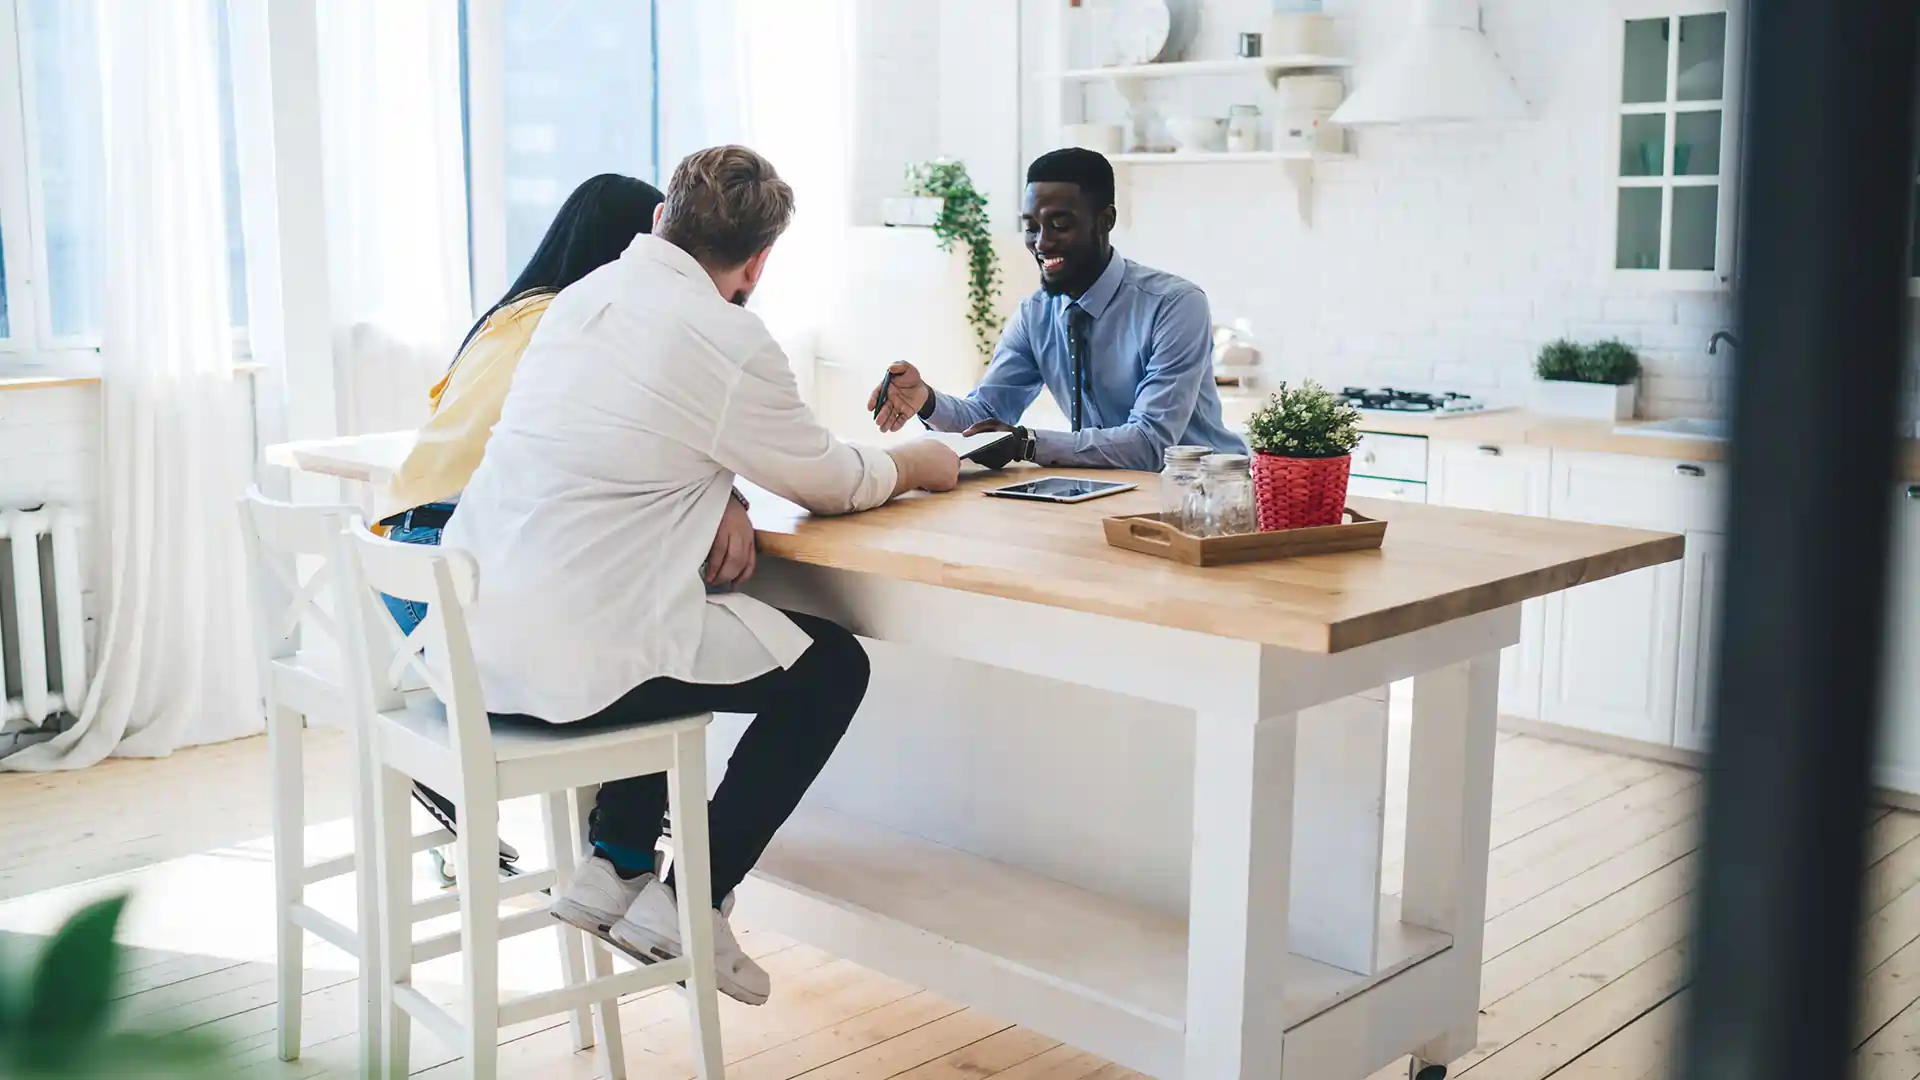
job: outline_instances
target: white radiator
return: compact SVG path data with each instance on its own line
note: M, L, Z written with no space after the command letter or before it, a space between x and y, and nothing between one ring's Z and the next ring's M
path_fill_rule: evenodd
M30 510L0 510L0 552L8 555L10 596L0 597L0 609L11 609L11 620L0 610L0 685L5 695L3 722L23 721L36 726L60 712L79 714L85 698L87 679L81 598L79 512L66 508L49 507ZM49 611L52 615L53 642L48 642ZM58 657L57 679L48 657ZM45 553L51 551L51 568L43 566ZM52 596L46 596L45 583L51 582ZM5 676L17 671L17 683Z

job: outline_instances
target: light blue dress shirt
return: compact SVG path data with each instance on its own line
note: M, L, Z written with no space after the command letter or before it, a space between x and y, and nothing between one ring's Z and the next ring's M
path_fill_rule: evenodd
M1126 260L1116 252L1098 279L1078 300L1038 290L1023 302L1006 328L980 385L964 398L938 393L928 424L937 430L958 431L989 418L1015 425L1045 386L1066 415L1071 416L1072 376L1069 341L1070 310L1077 305L1089 314L1087 381L1080 432L1035 431L1037 464L1052 466L1090 466L1155 471L1161 469L1166 446L1203 444L1221 452L1246 453L1245 442L1224 424L1211 366L1212 330L1206 294L1185 279Z

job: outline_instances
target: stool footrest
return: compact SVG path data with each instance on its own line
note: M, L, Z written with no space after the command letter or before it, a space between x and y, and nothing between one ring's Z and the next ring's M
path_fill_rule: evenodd
M684 957L592 980L581 984L514 998L502 1002L499 1009L499 1023L502 1028L528 1020L570 1010L576 1007L686 981L692 969Z
M306 884L312 884L354 872L354 855L351 853L315 862L303 867L303 876ZM436 829L414 837L412 851L422 851L452 843L455 839L453 834L444 829Z
M297 903L289 906L288 915L290 921L350 955L358 956L360 950L359 935L351 928L304 903Z
M499 899L503 901L551 887L555 882L556 873L551 868L502 878L498 889ZM458 912L460 895L456 888L413 903L413 921L418 922Z
M502 916L498 922L498 941L559 925L544 905L538 908ZM461 948L461 931L457 929L417 940L413 946L413 962L418 964L459 952Z

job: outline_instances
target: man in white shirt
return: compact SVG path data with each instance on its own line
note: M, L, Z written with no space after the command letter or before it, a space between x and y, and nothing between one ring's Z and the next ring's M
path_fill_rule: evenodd
M732 481L738 474L819 514L869 510L910 489L949 490L957 481L958 459L932 440L885 451L845 444L820 425L801 400L787 358L746 303L794 209L791 190L758 153L729 145L692 154L676 168L652 235L639 235L620 258L558 294L524 353L488 449L447 528L444 543L468 550L478 562L480 590L468 618L484 696L497 723L625 724L706 711L756 713L711 803L713 895L724 899L747 873L830 757L865 693L870 669L863 648L848 631L822 619L779 611L730 589L753 572L753 531ZM666 805L665 779L655 774L603 786L591 822L595 852L553 907L555 915L644 958L677 956L680 946L672 882L654 876L654 853ZM714 921L719 987L737 1000L759 1005L770 992L767 974L742 952L718 909Z

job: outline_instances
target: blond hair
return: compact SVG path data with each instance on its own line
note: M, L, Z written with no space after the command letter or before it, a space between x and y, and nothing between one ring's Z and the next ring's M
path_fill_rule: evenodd
M794 194L765 157L743 146L729 145L700 150L682 159L671 177L656 234L693 255L704 265L717 269L733 269L772 245L790 223L794 212Z

